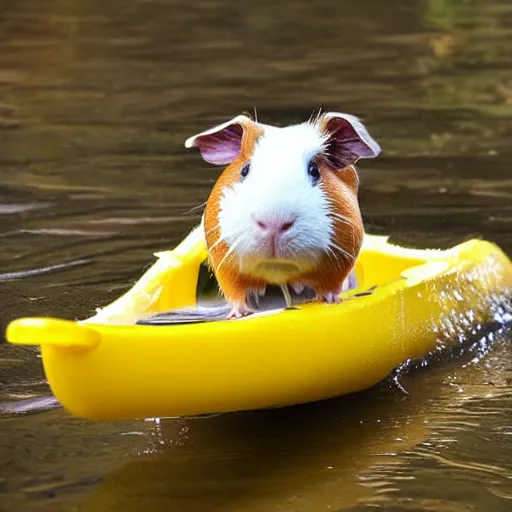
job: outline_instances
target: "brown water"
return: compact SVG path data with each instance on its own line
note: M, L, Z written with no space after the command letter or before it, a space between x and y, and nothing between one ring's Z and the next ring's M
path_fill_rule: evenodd
M477 236L493 240L512 254L512 4L506 0L381 0L294 2L131 0L122 2L57 0L12 2L0 1L0 328L16 316L43 315L82 319L126 290L152 261L151 253L174 246L198 221L200 212L188 210L204 201L218 172L182 146L188 136L257 105L261 121L284 124L304 120L319 106L361 115L385 151L380 159L361 163L361 202L368 232L391 234L394 240L416 246L443 247ZM455 512L512 510L512 336L506 333L486 339L472 352L411 373L402 382L412 395L408 397L387 383L360 395L285 410L184 420L154 420L99 424L73 419L60 409L23 416L0 416L0 511L276 511L397 510ZM0 345L0 401L48 393L36 350Z

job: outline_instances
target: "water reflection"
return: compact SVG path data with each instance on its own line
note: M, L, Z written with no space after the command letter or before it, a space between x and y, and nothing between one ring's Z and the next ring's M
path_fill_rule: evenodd
M372 465L376 457L384 461L399 449L413 446L425 437L426 429L420 418L395 417L401 411L399 400L374 400L364 403L325 404L293 411L241 415L235 418L220 417L216 419L162 424L158 435L163 444L151 456L142 456L109 475L104 484L87 504L84 510L138 510L143 502L150 505L153 510L203 510L207 507L212 510L272 510L278 507L284 510L315 510L351 506L374 493L358 482L356 474ZM371 405L376 406L370 414L360 411Z
M203 203L218 173L182 146L188 136L256 105L261 120L278 124L300 121L320 106L361 115L384 149L383 158L361 164L361 205L368 231L411 245L445 247L474 236L496 240L506 251L512 251L511 104L510 44L512 11L511 2L495 0L325 1L302 3L154 0L122 2L27 1L3 3L0 19L0 258L1 328L19 314L85 318L128 288L151 261L151 253L174 246L198 221ZM510 355L505 343L467 366L458 358L403 382L413 399L383 389L361 396L289 411L185 421L131 422L120 424L92 424L69 418L62 410L33 416L0 418L4 446L0 447L0 502L9 510L68 510L83 502L87 510L188 509L316 510L381 506L387 510L509 510L510 501L507 411L510 407ZM31 348L0 346L0 398L31 398L47 391L37 352Z

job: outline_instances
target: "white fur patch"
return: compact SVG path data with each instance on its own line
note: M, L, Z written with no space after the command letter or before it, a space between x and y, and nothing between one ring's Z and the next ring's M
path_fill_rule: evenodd
M291 278L295 274L312 268L331 243L333 231L332 221L328 214L329 204L320 182L314 186L308 172L308 164L315 155L321 152L326 141L318 126L311 122L282 128L264 126L264 134L256 144L251 161L250 171L246 178L225 189L220 204L219 222L223 238L237 257L242 272L265 278L270 282L286 280L286 261L293 260L294 265L289 265ZM280 248L275 257L284 264L277 266L267 265L266 261L277 262L268 255L264 237L254 220L271 218L282 220L295 219L291 228L281 235Z

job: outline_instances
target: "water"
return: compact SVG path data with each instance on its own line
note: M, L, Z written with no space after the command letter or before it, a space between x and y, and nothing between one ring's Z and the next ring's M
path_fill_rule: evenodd
M413 246L446 247L472 237L485 237L512 254L512 78L511 67L512 5L506 1L460 0L265 2L132 0L125 2L22 1L0 3L0 291L2 295L1 328L17 316L49 315L83 319L127 289L152 261L151 253L174 246L198 221L200 213L191 209L204 201L219 171L182 146L187 137L257 105L261 121L283 124L304 120L319 106L361 115L385 151L380 159L361 163L361 203L367 230ZM511 334L502 333L475 360L472 353L408 374L402 381L410 396L387 384L357 396L280 411L221 416L208 419L95 423L73 419L59 408L32 415L0 417L0 511L260 511L397 510L454 512L511 510L512 502L512 377ZM25 398L48 392L36 350L0 345L0 399Z

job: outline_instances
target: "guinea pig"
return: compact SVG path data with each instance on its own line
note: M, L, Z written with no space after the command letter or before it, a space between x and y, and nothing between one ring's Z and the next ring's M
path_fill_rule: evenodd
M186 148L197 147L203 159L210 164L226 167L216 182L207 201L203 217L203 223L210 264L222 292L231 308L229 319L244 316L254 311L254 298L263 295L267 285L279 285L286 291L288 286L298 293L307 286L315 292L317 300L329 303L339 302L343 285L353 267L362 245L364 230L358 202L358 178L354 164L361 158L375 158L382 150L358 118L344 113L326 112L304 123L285 127L265 125L242 115L190 138L185 143Z

